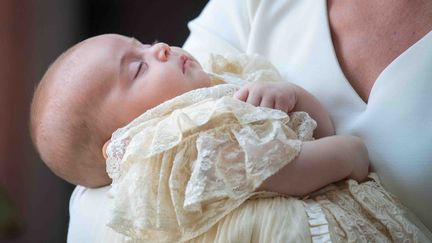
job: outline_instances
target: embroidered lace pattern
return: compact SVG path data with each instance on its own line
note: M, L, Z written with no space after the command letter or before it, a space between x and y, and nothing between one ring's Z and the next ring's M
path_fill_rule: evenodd
M419 242L419 232L417 227L413 224L404 216L404 212L394 197L384 190L380 184L376 175L373 172L370 176L371 180L360 184L353 180L349 180L333 185L328 186L324 189L325 193L314 197L324 210L330 226L333 242Z

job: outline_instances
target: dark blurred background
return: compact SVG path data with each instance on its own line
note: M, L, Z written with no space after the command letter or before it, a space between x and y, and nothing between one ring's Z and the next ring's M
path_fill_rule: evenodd
M29 106L34 88L51 62L70 46L88 37L104 33L117 33L135 37L144 43L151 43L157 40L181 46L188 35L187 22L197 16L208 1L202 0L160 0L156 1L130 0L117 1L103 0L0 0L0 242L35 242L54 243L66 241L69 197L74 187L55 177L40 160L33 148L29 138L28 123Z

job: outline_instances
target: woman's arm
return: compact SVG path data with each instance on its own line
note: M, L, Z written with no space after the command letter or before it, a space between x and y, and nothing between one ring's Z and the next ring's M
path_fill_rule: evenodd
M260 4L260 1L254 0L214 0L209 2L199 16L188 24L190 31L190 35L182 47L190 53L201 63L206 63L210 53L216 53L224 55L228 53L246 53L249 39L249 35L251 26L256 10Z
M87 188L80 186L76 186L71 196L69 207L69 214L70 216L68 228L67 242L73 243L86 242L126 242L126 236L116 232L105 224L108 222L110 211L110 205L109 201L108 192L110 188L108 186L95 189L91 188Z
M298 156L292 162L288 164L275 174L266 179L256 191L271 191L285 194L293 196L304 196L329 184L347 178L351 178L360 181L364 181L368 174L369 161L367 149L360 138L353 136L331 136L316 140L304 142L302 148Z

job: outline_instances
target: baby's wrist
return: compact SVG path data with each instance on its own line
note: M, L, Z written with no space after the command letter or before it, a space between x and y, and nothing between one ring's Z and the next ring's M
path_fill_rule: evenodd
M350 136L350 141L349 142L351 143L350 147L351 147L350 153L345 153L351 157L349 158L348 158L352 164L352 171L349 177L357 181L361 182L367 179L367 178L369 171L369 161L368 152L366 147L364 143L360 138L352 136Z

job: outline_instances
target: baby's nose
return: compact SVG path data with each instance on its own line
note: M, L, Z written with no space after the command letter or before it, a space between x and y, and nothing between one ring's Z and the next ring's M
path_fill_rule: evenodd
M167 61L169 54L170 56L171 50L170 46L165 43L160 42L153 45L152 48L155 52L156 58L161 61Z

